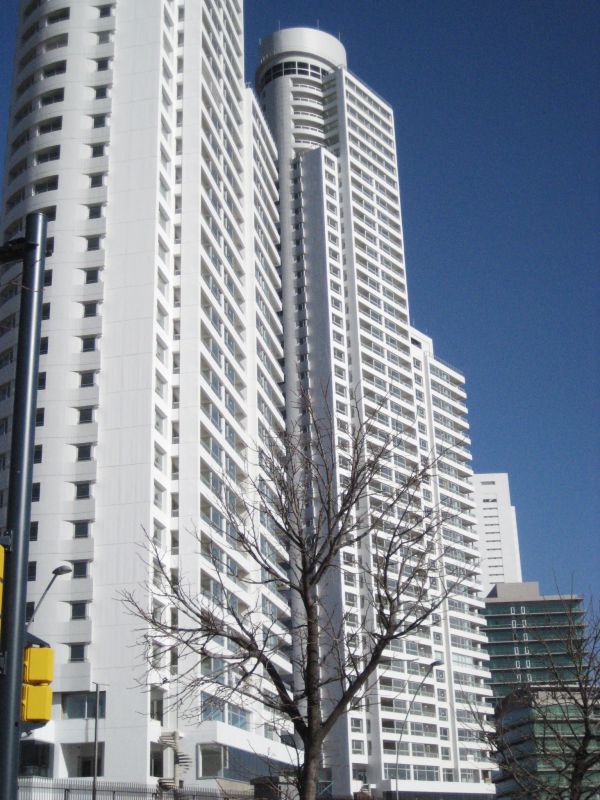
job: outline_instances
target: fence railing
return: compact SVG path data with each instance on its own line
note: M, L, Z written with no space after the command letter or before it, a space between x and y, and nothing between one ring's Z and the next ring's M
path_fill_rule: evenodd
M217 792L191 787L163 790L156 786L149 786L145 784L109 782L98 780L96 791L96 800L252 800L254 793L234 792ZM92 779L59 779L37 778L20 778L19 784L18 800L92 800Z

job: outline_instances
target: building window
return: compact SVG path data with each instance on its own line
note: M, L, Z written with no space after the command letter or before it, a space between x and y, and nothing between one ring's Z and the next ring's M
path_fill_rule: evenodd
M33 189L33 193L35 195L58 189L58 176L52 176L44 180L35 183Z
M410 780L411 776L411 769L409 764L384 764L384 779L388 780L392 779L405 780Z
M97 204L89 206L89 219L97 219L102 217L102 204Z
M87 618L87 609L88 603L85 601L80 601L76 602L71 602L71 620L83 620Z
M91 497L91 481L84 481L75 483L75 495L76 499L87 499Z
M41 486L39 482L36 482L32 484L31 502L39 502L41 494Z
M89 536L90 520L78 520L73 523L74 531L74 538L78 539L83 538L88 538Z
M87 251L96 251L101 249L101 236L92 236L87 238Z
M35 607L35 603L31 601L26 602L26 623L29 623L32 619Z
M39 372L38 375L38 381L37 386L38 390L44 390L46 387L46 372Z
M104 85L105 86L99 86L95 88L95 99L103 99L107 98L108 94L108 86Z
M80 387L85 388L94 386L94 378L95 374L94 371L85 371L80 373Z
M94 412L94 408L91 406L87 406L78 408L79 416L79 424L85 424L94 422L93 416Z
M46 320L50 319L51 303L47 302L42 304L42 320Z
M107 71L110 67L110 60L107 58L103 58L101 59L97 59L96 63L97 65L97 71Z
M34 463L38 464L42 463L43 451L43 446L41 445L35 445L34 450Z
M416 765L413 767L414 775L414 779L420 781L435 781L439 780L439 768L434 766L424 765Z
M40 347L39 351L40 355L44 355L48 353L49 345L47 336L40 338Z
M56 117L49 120L46 120L38 125L38 134L43 135L51 132L60 131L62 128L62 117Z
M248 711L229 702L228 707L228 723L233 726L246 730L249 730L249 725L250 715Z
M36 560L28 562L27 576L27 580L31 582L36 581L37 564Z
M68 719L95 719L96 713L96 692L66 692L62 694L62 710L63 718ZM99 694L99 712L98 717L102 719L105 718L106 702L106 692L102 690Z
M161 690L154 690L150 700L150 718L154 720L159 721L162 725L163 719L164 707L163 696ZM154 692L158 692L155 695Z
M89 302L83 303L83 317L88 318L97 316L98 307L98 303L94 301L95 302Z
M29 541L38 541L38 531L39 525L38 521L31 521L30 526Z
M50 92L46 93L40 97L40 106L44 107L64 100L64 89L60 88Z
M100 187L104 185L104 173L98 173L90 175L90 188L96 188Z
M105 154L105 149L106 145L103 143L99 144L95 144L91 146L91 157L94 158L103 157Z
M107 123L107 114L101 114L99 115L93 115L92 120L93 118L93 128L95 129L105 127Z
M77 643L68 645L69 649L69 662L81 662L85 661L85 655L86 645L82 643Z
M82 352L91 352L96 350L96 336L86 336L82 338Z
M87 443L83 444L77 445L77 461L88 461L92 459L92 444Z
M67 67L67 63L64 59L63 61L55 62L44 68L42 75L44 80L45 79L61 74L65 74Z
M49 287L52 285L52 281L53 273L52 269L47 269L44 273L44 287Z
M93 268L94 269L89 269L85 271L85 284L91 284L98 283L99 279L99 269Z
M83 579L88 577L88 569L89 561L85 560L77 560L72 562L73 571L72 575L73 579Z
M35 423L36 427L40 427L44 425L45 414L45 410L44 408L40 408L36 410L36 414Z

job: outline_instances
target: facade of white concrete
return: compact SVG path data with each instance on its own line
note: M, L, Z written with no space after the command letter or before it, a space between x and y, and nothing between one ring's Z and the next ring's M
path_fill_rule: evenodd
M443 562L442 578L428 576L427 591L434 597L444 581L459 581L458 590L414 639L399 642L387 653L367 708L348 713L329 743L322 774L324 783L331 782L333 795L346 796L368 784L376 794L396 798L490 796L490 765L473 732L472 709L485 710L487 665L480 611L477 539L473 528L470 456L463 375L435 359L431 340L410 327L409 319L393 113L389 106L346 68L346 53L338 40L320 31L288 28L262 40L256 79L257 96L275 138L279 157L281 256L287 415L294 413L294 399L300 390L311 392L314 404L334 409L335 439L342 454L355 417L373 418L372 445L391 434L402 434L389 465L381 475L381 490L405 479L424 462L434 462L429 485L418 493L417 506L426 515L435 508L444 520L431 539L432 552ZM330 589L332 600L342 608L350 632L369 596L368 580L358 565L376 563L377 542L364 542L360 547L344 549L338 590ZM344 460L341 456L339 480L344 480Z
M521 583L522 577L518 533L515 508L511 503L508 473L483 473L473 475L473 498L475 505L476 528L479 538L479 544L481 555L482 589L485 596L495 583Z
M275 147L243 75L242 7L238 1L123 0L104 2L22 2L1 232L6 239L20 234L26 212L44 209L55 254L48 259L39 399L31 559L30 601L37 601L55 565L67 563L74 571L57 581L31 627L56 647L53 719L26 748L26 771L57 777L91 775L95 681L101 683L100 773L114 780L143 781L172 772L172 754L160 737L174 729L185 733L181 746L191 759L186 782L207 774L202 761L225 743L243 758L283 757L283 745L265 737L264 714L250 707L223 707L222 720L190 724L166 710L177 670L177 653L157 657L152 675L145 677L136 643L138 622L125 614L118 594L152 582L152 568L144 557L147 535L158 541L173 569L209 598L214 591L214 565L185 531L199 525L206 540L222 540L225 525L216 508L213 477L223 469L231 479L244 478L246 447L256 442L260 424L282 424L281 382ZM6 492L10 438L10 382L18 305L11 281L17 268L5 270L0 301L3 399L0 403L3 498ZM230 575L241 574L250 567L233 553Z
M215 579L215 548L227 548L227 530L217 499L220 478L242 482L253 460L245 457L264 436L293 419L300 387L335 411L336 440L342 452L355 410L376 416L372 437L403 434L381 481L381 492L431 461L429 484L414 499L417 508L440 519L429 545L442 570L424 579L433 598L447 582L457 583L454 595L416 636L386 653L369 706L348 715L332 735L321 777L340 796L368 785L395 798L490 796L489 766L469 715L489 697L473 510L466 398L462 373L436 359L431 340L409 326L393 113L389 106L346 68L345 50L337 39L318 31L298 29L277 32L262 42L255 98L243 83L242 10L239 0L115 0L105 3L40 0L22 3L1 231L6 239L20 234L27 211L45 209L54 253L48 260L32 536L30 603L38 599L57 563L72 565L72 575L58 580L31 628L55 645L57 657L53 721L36 733L26 752L27 770L60 778L91 773L94 683L101 684L100 734L101 774L114 780L150 781L173 770L167 736L177 730L190 763L186 781L264 773L264 758L285 762L288 754L266 710L240 702L190 721L167 709L179 669L178 653L161 654L158 642L150 676L141 671L135 620L125 615L118 594L155 581L146 536L157 542L173 570L210 604L224 591L245 609L265 600L285 645L291 610L282 596L256 581L251 593L242 580L254 567L231 547L227 551L227 575ZM3 273L0 300L0 372L1 492L6 493L10 424L10 382L18 311L11 267ZM377 545L366 542L345 554L338 584L331 587L331 605L343 610L350 627L365 595L357 565L374 563ZM155 613L169 613L149 591ZM199 529L202 546L185 532Z

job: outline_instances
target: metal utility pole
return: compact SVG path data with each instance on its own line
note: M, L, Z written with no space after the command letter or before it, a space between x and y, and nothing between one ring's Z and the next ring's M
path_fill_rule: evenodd
M12 261L23 255L23 263L18 346L15 377L10 470L7 516L7 529L0 539L6 550L0 644L0 799L13 800L17 798L20 736L20 712L23 671L23 662L31 497L42 300L44 277L47 220L43 214L38 212L27 215L25 239L20 248L14 247Z
M93 766L92 795L92 800L96 800L97 796L98 761L99 748L98 735L99 707L100 709L100 684L95 681L95 706L94 729L94 743Z

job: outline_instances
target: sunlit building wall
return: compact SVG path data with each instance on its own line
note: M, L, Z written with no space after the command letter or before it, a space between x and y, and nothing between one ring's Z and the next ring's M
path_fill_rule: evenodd
M228 758L229 776L245 779L285 753L282 744L271 737L268 713L240 701L181 717L171 708L179 671L179 654L157 640L150 654L151 672L145 672L136 642L140 623L126 614L118 596L156 582L148 539L158 546L168 567L211 603L220 584L242 604L258 601L239 586L250 565L229 547L226 578L216 582L214 553L228 535L217 502L216 476L224 472L231 481L243 481L262 426L282 426L277 215L276 156L273 140L243 79L242 5L236 0L120 0L104 3L44 0L21 3L1 228L5 240L22 234L25 214L42 209L50 219L39 383L28 597L32 610L56 564L68 564L73 572L55 583L31 628L52 643L56 654L53 719L31 737L23 751L25 773L69 778L93 773L94 683L100 683L100 775L114 780L145 781L173 775L172 732L180 731L186 782L215 775L215 764ZM6 499L11 425L11 380L17 335L18 297L14 282L18 266L4 269L0 299L0 432L0 498ZM285 622L288 605L277 595L269 598ZM148 591L147 600L156 614L170 614ZM197 529L203 547L188 533Z
M288 28L262 40L256 78L257 96L273 133L279 154L280 216L286 407L288 419L296 414L298 393L309 392L316 407L331 409L341 481L346 473L344 456L351 427L358 417L373 419L369 440L376 447L383 437L402 434L389 462L381 471L381 494L426 463L434 462L430 480L416 498L417 508L427 514L435 508L444 519L432 539L433 552L444 561L444 579L460 585L418 636L396 644L386 655L369 703L347 715L329 739L321 776L323 787L344 796L368 786L388 797L486 797L492 794L490 766L473 724L473 709L485 710L487 663L481 617L480 574L473 510L467 414L463 375L436 359L431 340L410 327L409 319L393 113L389 105L347 69L345 51L338 40L318 30ZM331 589L329 601L342 609L351 636L370 594L361 565L377 563L377 543L365 541L360 547L344 548L337 591ZM443 588L433 576L426 578L432 598ZM377 504L377 490L369 502Z

